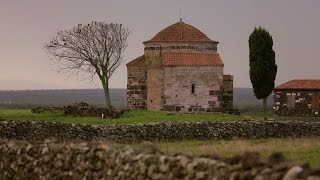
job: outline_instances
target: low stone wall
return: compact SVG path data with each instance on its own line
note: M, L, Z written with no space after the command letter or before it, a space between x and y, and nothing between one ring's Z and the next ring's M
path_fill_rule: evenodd
M99 126L67 124L43 122L21 121L0 121L0 138L16 139L23 140L37 140L54 139L66 141L75 139L90 140L97 140L101 139L121 143L131 143L145 141L175 141L196 139L200 140L221 139L244 138L267 138L272 137L276 138L287 137L320 137L320 122L314 121L310 122L304 121L247 121L225 122L207 122L185 123L163 123L136 125L115 125Z
M272 155L267 159L263 159L256 153L247 153L242 156L227 159L192 157L180 154L178 155L166 155L153 148L149 145L141 151L127 148L122 149L110 147L109 145L101 143L71 142L67 143L49 142L39 143L12 141L11 140L0 140L0 179L102 179L137 179L139 180L150 179L160 180L179 179L257 179L261 180L268 179L281 179L285 180L300 179L320 179L320 169L311 169L306 163L294 163L286 161L281 154L276 154Z

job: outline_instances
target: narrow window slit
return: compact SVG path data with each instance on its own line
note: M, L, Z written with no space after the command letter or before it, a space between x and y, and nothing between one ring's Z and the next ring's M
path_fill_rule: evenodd
M191 91L192 94L196 93L195 92L195 84L192 84Z

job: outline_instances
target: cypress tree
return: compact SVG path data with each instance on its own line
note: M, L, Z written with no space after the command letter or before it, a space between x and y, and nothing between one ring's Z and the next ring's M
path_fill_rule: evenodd
M273 40L271 35L263 27L259 27L254 29L254 31L250 34L249 39L249 54L250 78L253 88L254 93L257 99L263 99L263 109L266 113L267 105L267 98L272 92L274 88L275 84L275 80L277 72L277 66L275 62L275 53L273 49Z

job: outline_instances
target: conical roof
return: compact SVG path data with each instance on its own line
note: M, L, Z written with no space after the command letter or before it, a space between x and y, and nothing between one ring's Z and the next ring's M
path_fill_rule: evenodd
M167 27L158 33L152 38L144 43L161 42L214 42L218 43L215 41L209 38L202 32L196 28L191 25L184 23L181 19L180 21Z

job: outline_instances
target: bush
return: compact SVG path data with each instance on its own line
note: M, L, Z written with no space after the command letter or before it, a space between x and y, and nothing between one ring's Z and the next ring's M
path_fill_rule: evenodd
M34 108L31 109L32 113L54 112L63 112L64 115L70 115L75 117L78 116L92 116L105 118L108 117L113 118L117 118L124 114L125 110L119 110L114 107L103 108L94 106L92 106L84 102L79 102L81 103L75 103L71 105L60 107L51 107L41 106Z

